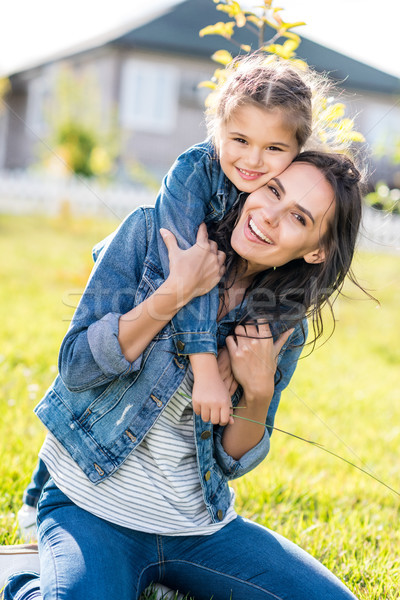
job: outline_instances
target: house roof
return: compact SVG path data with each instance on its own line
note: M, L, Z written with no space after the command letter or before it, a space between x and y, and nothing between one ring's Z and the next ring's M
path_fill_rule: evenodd
M208 57L217 50L224 48L233 53L237 53L237 46L228 40L224 40L219 36L207 36L201 39L197 33L201 28L219 21L227 21L231 20L226 14L215 10L215 5L209 0L185 0L158 17L112 40L113 45L136 48L144 48L201 57ZM400 93L400 79L345 55L302 37L302 41L297 52L297 56L319 71L327 71L332 78L342 82L346 88L359 89L384 93ZM252 44L254 37L245 28L241 29L236 28L235 38L239 43ZM271 37L276 32L270 28Z
M124 26L105 33L93 39L84 41L79 45L59 53L19 71L24 72L31 68L107 45L129 48L139 48L201 58L209 58L213 52L222 48L237 54L237 46L229 40L224 40L219 36L207 36L201 39L197 32L202 28L219 21L230 21L229 17L224 13L216 11L214 3L209 0L171 0L162 8L147 12ZM400 93L400 79L345 55L302 37L302 41L297 52L297 56L319 71L328 72L332 78L337 80L346 88L390 94ZM237 29L234 38L240 44L253 44L252 35L244 28ZM271 29L271 37L275 32Z

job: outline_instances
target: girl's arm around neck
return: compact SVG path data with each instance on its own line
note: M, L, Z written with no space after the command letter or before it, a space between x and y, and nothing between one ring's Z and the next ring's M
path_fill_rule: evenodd
M132 363L143 351L154 337L173 317L178 311L195 297L207 293L218 283L224 272L224 266L225 254L217 250L215 242L209 241L206 227L203 223L198 230L196 242L193 246L186 250L181 250L178 246L174 235L166 230L160 230L169 254L170 271L167 279L151 296L128 312L122 315L119 320L119 331L118 340L125 358Z
M123 354L128 361L132 362L138 358L151 341L175 315L183 305L184 300L175 285L168 278L151 296L127 313L121 316L119 320L119 331L118 340Z

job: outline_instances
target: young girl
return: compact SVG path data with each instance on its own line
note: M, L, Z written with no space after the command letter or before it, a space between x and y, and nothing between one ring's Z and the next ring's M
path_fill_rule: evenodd
M220 221L237 199L238 191L251 193L284 170L307 142L312 130L312 97L317 98L326 91L327 83L322 77L311 71L299 71L287 61L276 59L266 59L264 55L254 55L248 58L236 59L226 73L226 82L219 88L216 99L207 114L208 140L189 149L179 157L165 178L156 202L154 218L158 229L162 227L174 233L181 248L185 249L195 244L195 232L202 221L208 223ZM173 317L171 328L175 349L180 356L189 356L194 375L193 406L196 413L212 419L213 424L226 424L230 418L231 400L220 375L217 363L216 319L218 307L218 292L214 289L208 294L197 296ZM24 495L24 505L19 514L20 526L25 534L31 535L42 482L46 481L46 467L40 462ZM162 273L167 278L169 270L168 257L164 243L159 235L158 240Z
M152 580L194 595L197 600L289 598L293 600L354 599L353 594L323 566L288 540L237 515L228 480L241 476L259 464L269 451L271 430L282 390L288 385L306 338L306 316L312 318L317 336L320 331L322 306L333 292L339 291L352 259L361 213L359 175L351 162L343 156L303 153L278 177L240 201L212 232L217 243L208 239L204 224L199 229L195 246L181 251L171 233L163 231L170 267L167 279L163 278L157 246L158 233L152 208L141 208L132 213L102 249L60 351L60 373L35 411L50 431L40 453L51 474L38 505L40 573L18 573L7 579L3 599L134 600ZM171 320L184 303L212 288L219 279L220 303L217 328L221 370L229 385L231 374L239 385L232 396L234 420L222 427L193 412L190 400L193 378L187 357L175 353ZM235 418L236 408L246 406L246 417L258 423Z
M239 192L251 193L262 186L285 169L304 146L312 132L312 97L318 99L322 92L326 93L326 80L310 70L306 72L298 70L287 61L256 54L249 57L236 58L226 72L226 81L218 90L214 101L207 112L208 140L189 149L179 157L165 178L156 203L155 218L158 228L164 227L174 233L180 246L184 249L194 245L196 228L203 222L219 221L233 205ZM209 294L198 296L182 309L172 320L175 348L180 356L189 356L194 375L193 406L195 412L210 417L213 423L224 425L230 420L231 400L220 376L217 363L216 320L218 305L218 295L215 289ZM164 277L168 276L168 258L164 244L159 237L159 249Z

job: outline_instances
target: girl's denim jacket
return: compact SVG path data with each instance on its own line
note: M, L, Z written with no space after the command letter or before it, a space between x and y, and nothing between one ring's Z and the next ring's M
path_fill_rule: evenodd
M181 248L186 249L195 243L198 226L203 222L219 221L232 206L238 197L239 191L223 173L214 145L210 140L206 141L190 148L177 158L165 178L155 204L155 215L156 227L163 227L173 232ZM217 354L216 331L216 321L219 301L217 289L215 289L207 294L194 299L172 319L177 335L174 342L178 354L211 353ZM168 255L161 237L158 237L158 246L162 269L165 277L169 274L169 266ZM202 316L193 320L193 315Z
M44 424L65 447L90 480L96 484L113 474L140 442L155 422L183 380L189 363L187 356L178 354L174 347L175 330L172 322L167 324L133 363L127 361L121 351L118 340L118 318L143 301L157 289L164 280L158 256L154 208L139 208L128 216L115 233L104 242L84 292L62 344L59 357L59 375L34 411ZM262 441L239 460L235 460L225 452L221 443L222 427L214 427L194 414L194 433L196 442L198 470L205 502L213 521L221 520L229 506L230 496L227 480L243 475L262 461L269 449L269 434L266 430ZM266 423L272 426L282 390L287 386L294 371L301 349L303 336L298 326L282 350L279 359L281 378L276 386ZM218 343L222 345L235 317L235 308L218 325ZM241 391L237 390L233 398L234 405L239 401Z

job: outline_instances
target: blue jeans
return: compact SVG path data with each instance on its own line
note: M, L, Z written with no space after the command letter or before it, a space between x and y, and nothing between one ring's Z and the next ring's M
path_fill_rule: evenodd
M43 488L45 484L48 480L50 475L44 462L39 458L36 466L33 472L31 480L24 492L23 497L23 502L29 506L36 507L41 494Z
M4 594L4 600L31 600L35 599L56 600L137 600L144 589L153 581L192 595L198 600L286 600L348 600L355 597L340 581L316 560L291 542L261 526L239 517L212 535L176 537L143 533L112 524L96 517L74 505L50 480L46 485L39 504L39 545L41 566L40 585L39 575L31 573L18 574L9 579Z

